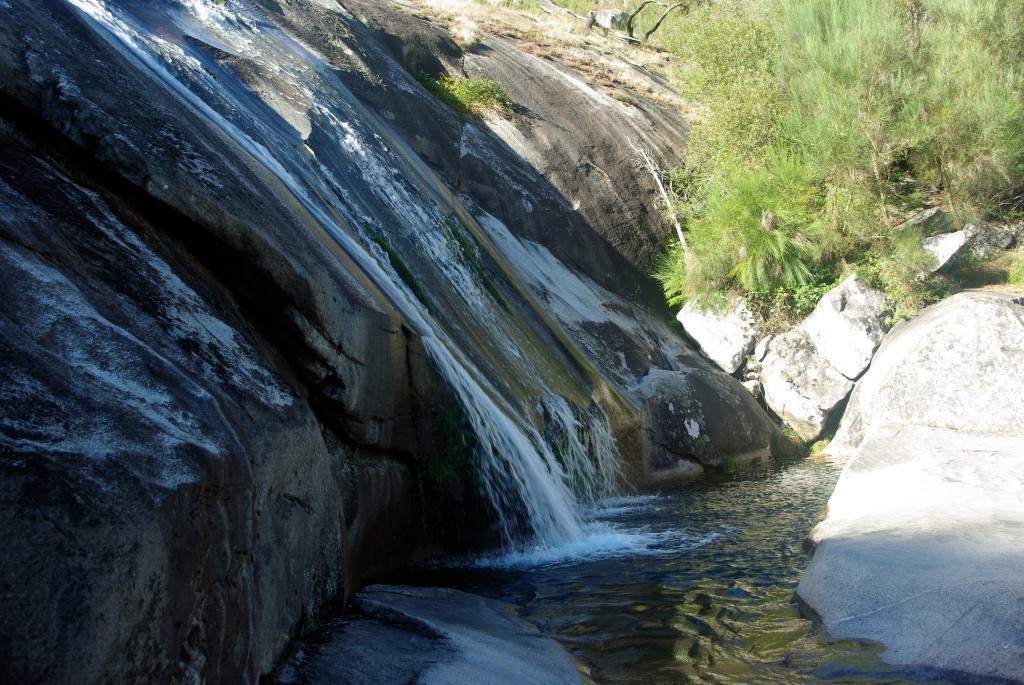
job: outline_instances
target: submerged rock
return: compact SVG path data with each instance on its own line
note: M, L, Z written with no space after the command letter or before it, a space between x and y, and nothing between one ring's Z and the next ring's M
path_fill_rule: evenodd
M283 666L277 681L281 685L469 685L570 685L583 682L571 656L552 639L540 636L536 628L515 617L512 605L451 589L371 585L354 597L356 614L331 623L302 643L295 655Z
M850 457L829 502L827 519L810 534L816 552L796 592L835 638L878 640L888 648L882 658L895 663L1020 682L1024 667L1024 583L1020 576L1024 555L1020 532L1024 525L1024 424L1024 401L1017 390L1024 381L1024 307L1010 295L967 291L928 309L890 333L855 390L830 453Z

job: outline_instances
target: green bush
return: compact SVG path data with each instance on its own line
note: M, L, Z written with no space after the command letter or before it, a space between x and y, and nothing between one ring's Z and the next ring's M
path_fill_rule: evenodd
M1009 283L1017 286L1024 287L1024 250L1019 250L1014 251L1010 267L1008 272L1007 279Z
M811 283L830 240L823 233L825 226L817 218L820 213L818 186L812 170L799 158L784 150L770 150L761 164L754 167L737 160L721 159L702 183L701 203L692 202L687 209L688 229L688 250L673 247L658 274L670 302L676 303L725 288L736 287L748 293L774 291L779 288L794 288Z
M928 264L919 233L900 228L907 215L938 198L960 218L1020 211L1024 190L1024 4L1017 0L772 0L747 3L711 2L684 16L661 39L693 65L678 78L683 92L707 109L694 124L687 166L669 178L680 199L676 214L684 217L689 250L671 246L657 275L674 303L727 289L741 290L766 313L791 305L790 316L806 307L806 300L846 269L855 268L885 290L899 316L942 295L942 284L921 276Z

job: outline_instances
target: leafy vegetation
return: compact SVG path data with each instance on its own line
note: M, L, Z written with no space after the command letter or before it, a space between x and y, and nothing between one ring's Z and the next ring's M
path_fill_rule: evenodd
M1008 282L1017 286L1024 287L1024 250L1018 250L1014 252L1008 275Z
M928 262L920 230L903 223L910 213L928 204L944 204L962 220L1020 209L1024 171L1024 82L1019 65L1024 54L1024 4L1008 0L778 0L754 3L711 2L680 16L660 40L693 65L677 77L683 93L704 107L692 133L687 167L670 178L680 203L676 213L685 218L688 248L670 247L658 273L670 301L709 299L709 293L731 288L741 290L765 312L791 305L790 316L805 308L805 294L821 290L851 268L886 290L897 313L905 313L944 294L941 285L921 277Z
M499 113L511 111L512 104L502 84L497 81L488 79L471 79L458 76L444 76L436 78L418 71L413 71L415 78L436 97L454 110L464 115L481 116L492 112Z

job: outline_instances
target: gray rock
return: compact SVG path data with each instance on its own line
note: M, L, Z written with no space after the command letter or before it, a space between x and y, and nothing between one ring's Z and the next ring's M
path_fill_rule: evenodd
M767 335L759 340L755 346L753 354L754 361L762 362L767 354L769 346L774 337L773 335Z
M282 685L318 685L329 682L336 685L565 685L583 682L570 655L552 639L541 637L536 629L513 615L513 606L455 590L375 585L356 595L357 616L334 622L301 645L295 656L286 663L277 681Z
M939 669L981 678L1020 683L1024 668L1024 554L1020 532L1024 524L1024 433L1002 435L914 425L886 425L871 432L846 467L828 506L828 518L813 531L814 555L797 589L798 597L820 617L832 638L878 641L885 645L884 661L921 668ZM999 384L998 371L992 370L986 380ZM971 387L962 387L963 395L970 396Z
M815 346L819 354L825 358L831 366L849 379L854 380L867 368L885 333L883 314L886 304L884 293L870 286L855 274L850 276L823 296L813 312L800 326Z
M1008 226L981 221L977 223L966 225L965 230L969 236L969 242L968 247L971 255L982 260L989 259L999 252L1010 248L1016 240L1014 229Z
M853 386L853 381L868 365L884 334L883 312L885 307L885 295L870 287L856 275L851 275L822 298L811 315L797 328L772 340L762 364L761 378L767 404L806 441L812 441L820 435L832 411L846 398Z
M1024 587L1019 571L1024 561L1020 531L1024 526L1024 424L1024 400L1017 390L1024 381L1024 306L1007 294L967 291L934 306L890 332L854 392L830 453L849 458L828 506L827 518L811 533L816 553L798 587L798 596L820 616L832 637L879 641L888 647L882 658L895 663L1019 682L1024 669Z
M774 338L764 359L761 377L767 404L774 411L808 443L820 435L831 412L846 398L853 386L853 382L834 369L805 332L799 328Z
M740 463L769 456L768 444L777 427L771 422L757 403L735 380L718 372L693 369L682 371L651 370L635 391L642 403L643 425L648 434L645 444L644 462L649 482L661 482L703 474L702 465L718 467L727 459Z
M740 384L756 399L761 397L763 393L763 384L758 380L753 379L744 381Z
M759 333L755 325L754 318L742 297L732 299L729 307L724 311L720 312L713 309L703 310L691 301L686 303L677 315L677 320L682 324L688 335L698 343L702 352L727 373L733 374L740 368L753 349Z
M929 272L940 271L948 266L966 250L970 236L967 230L962 229L958 231L932 236L924 239L923 244L924 249L931 255L933 261Z
M873 426L884 423L911 424L968 431L999 432L1015 430L1024 414L1024 395L1006 389L1024 386L1024 367L1019 352L1024 343L1024 308L1010 295L992 292L968 291L928 308L909 322L902 323L891 331L876 354L871 367L856 385L836 435L827 451L834 456L850 456Z
M945 233L949 233L953 227L952 217L940 207L934 207L921 211L916 214L903 224L897 227L897 232L909 228L914 228L919 229L924 236L930 236Z

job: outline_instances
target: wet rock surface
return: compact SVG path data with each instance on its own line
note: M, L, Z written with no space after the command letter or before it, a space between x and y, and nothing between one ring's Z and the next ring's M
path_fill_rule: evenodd
M652 213L629 180L628 154L570 189L573 169L613 143L608 131L539 176L522 155L478 123L459 120L424 91L392 55L397 47L345 7L319 3L185 4L175 2L39 3L12 0L0 9L0 94L4 106L0 166L1 335L0 500L7 523L0 532L0 657L11 679L27 682L256 682L284 652L288 640L367 581L425 551L423 536L434 514L465 515L452 537L467 545L493 532L468 475L446 461L436 472L459 471L448 481L423 486L430 466L446 457L444 417L455 400L415 327L408 302L418 301L527 423L547 386L588 408L597 385L608 390L634 455L645 449L635 382L651 370L710 369L669 325L658 292L642 269L662 224L651 221L636 247L622 243L629 223ZM435 31L413 62L425 69L452 68L463 56ZM692 393L724 393L723 412L747 393L710 370ZM509 43L495 40L496 63L509 74L537 60L518 57ZM576 299L563 300L565 280L545 284L539 274L573 274ZM637 126L648 135L675 120L663 112ZM486 216L519 232L497 235L473 223ZM743 405L766 444L767 418ZM143 32L129 41L102 23L116 16L118 30ZM708 451L703 463L718 464L731 447ZM598 203L574 211L569 191ZM529 275L519 257L529 251L540 256ZM508 189L521 180L530 204ZM618 202L606 225L594 218ZM557 114L581 122L577 110Z
M515 616L510 605L452 589L372 585L355 596L353 614L328 624L301 644L297 653L284 664L277 677L279 685L436 685L470 683L485 685L569 685L583 682L570 655L553 640L540 636L535 628Z
M701 465L720 467L727 459L740 463L769 456L768 443L777 428L764 414L755 400L736 380L715 372L691 369L679 372L651 370L638 387L637 393L643 400L644 424L649 432L645 462L651 482L665 481L685 475L701 475Z

